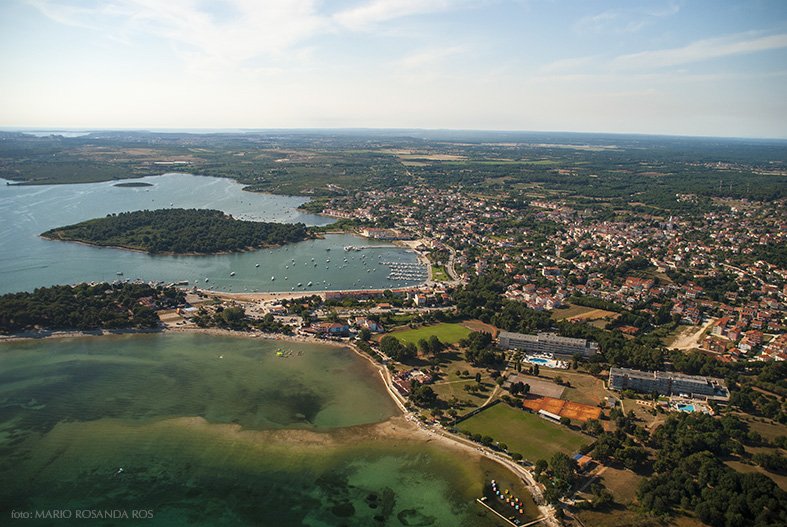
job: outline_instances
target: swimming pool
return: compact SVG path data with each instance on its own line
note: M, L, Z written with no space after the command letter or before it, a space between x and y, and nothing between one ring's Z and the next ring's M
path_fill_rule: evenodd
M568 363L564 361L556 360L558 359L542 356L525 356L523 360L529 363L555 369L568 369Z
M678 410L691 413L695 411L695 406L692 404L677 404L677 408Z
M536 364L543 365L550 363L551 361L546 359L540 358L527 358L528 362Z

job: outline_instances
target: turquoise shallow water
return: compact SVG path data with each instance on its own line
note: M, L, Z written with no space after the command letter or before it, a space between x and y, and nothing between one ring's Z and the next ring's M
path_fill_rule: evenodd
M220 209L241 219L282 222L302 222L308 225L324 225L333 221L328 218L300 212L296 209L308 198L244 192L240 184L232 180L183 174L171 174L132 180L152 183L151 187L124 188L115 186L116 182L73 185L25 186L0 184L0 225L0 293L28 290L41 286L103 280L117 280L120 271L123 278L171 282L184 281L220 291L288 291L300 282L302 290L353 289L374 289L414 285L416 281L388 280L389 268L377 262L417 262L413 252L383 243L348 235L329 235L324 239L306 241L275 249L215 256L155 256L127 251L43 239L38 236L46 230L117 212L174 207ZM342 248L348 245L375 247L345 254Z
M0 482L0 516L5 520L20 512L64 510L73 516L56 524L85 524L74 517L75 511L152 511L153 519L94 521L95 525L301 525L308 526L495 525L472 499L481 493L484 480L511 478L499 467L412 437L401 422L387 420L397 413L372 366L348 350L317 345L193 334L157 334L52 340L0 345ZM53 525L49 519L19 520L11 525ZM275 357L277 348L287 351L288 358Z

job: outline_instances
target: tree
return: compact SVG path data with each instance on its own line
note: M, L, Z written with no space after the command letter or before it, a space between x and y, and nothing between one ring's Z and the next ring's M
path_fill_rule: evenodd
M428 344L429 349L433 355L437 355L443 350L444 346L437 336L431 335L429 339Z
M420 338L418 342L418 348L421 354L423 355L427 355L431 353L431 348L428 341L424 338Z
M533 365L533 375L538 377L540 373L540 368L538 364L534 364L536 365Z
M604 430L601 424L598 420L594 419L587 420L582 426L582 430L590 435L597 436L601 434Z
M525 389L525 385L523 382L519 381L519 382L512 383L509 387L509 392L513 395L517 395L523 393Z
M565 426L570 426L571 424L571 419L565 416L561 416L560 419L560 423Z
M553 481L555 481L558 487L566 492L576 483L578 477L576 471L577 467L577 463L574 459L563 453L561 452L554 454L549 463L549 468Z
M385 335L380 342L380 351L386 355L398 361L403 361L411 358L416 355L417 350L414 344L410 343L404 345L395 337L391 335Z
M422 385L413 386L410 396L411 400L420 406L429 407L433 405L437 400L437 395L429 385Z
M364 327L359 331L358 335L359 339L365 342L369 341L372 335L370 330L369 329Z
M475 379L476 383L481 383L481 373L479 372L478 371L475 375Z

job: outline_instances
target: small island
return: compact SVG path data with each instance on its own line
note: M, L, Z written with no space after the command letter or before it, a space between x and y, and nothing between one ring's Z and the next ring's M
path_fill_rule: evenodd
M151 187L154 185L153 184L145 182L126 182L122 183L118 183L112 186L116 187L127 188L147 187Z
M41 236L48 239L79 242L99 246L114 247L147 252L154 254L201 255L234 252L281 245L304 240L312 236L311 232L303 223L289 224L237 220L219 210L201 209L160 209L120 213L46 231Z

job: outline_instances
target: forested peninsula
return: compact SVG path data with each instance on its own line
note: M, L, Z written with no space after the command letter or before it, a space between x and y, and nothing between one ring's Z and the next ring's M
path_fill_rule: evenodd
M34 330L85 330L108 329L148 329L158 327L161 322L155 310L177 307L185 303L184 293L176 288L152 287L146 284L114 284L103 283L95 285L83 284L74 286L66 285L38 288L32 292L11 293L0 296L0 334Z
M48 239L80 242L92 245L115 247L142 251L155 254L211 254L240 251L264 247L277 246L306 239L312 235L309 229L302 223L288 224L238 220L217 210L203 209L160 209L118 213L47 231L40 236Z

